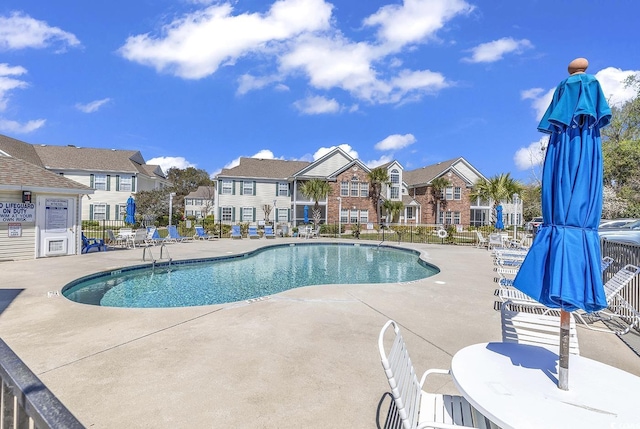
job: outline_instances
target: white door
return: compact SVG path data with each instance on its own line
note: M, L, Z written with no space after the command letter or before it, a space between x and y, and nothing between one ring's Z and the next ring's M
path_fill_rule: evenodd
M76 199L68 197L39 196L37 200L37 221L39 233L39 242L38 257L56 256L74 254L76 253L75 212L75 207Z

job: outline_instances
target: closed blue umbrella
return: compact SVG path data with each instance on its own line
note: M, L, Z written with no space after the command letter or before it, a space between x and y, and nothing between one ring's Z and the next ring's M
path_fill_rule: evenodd
M503 207L499 204L496 208L496 221L495 228L499 230L505 229L504 228L504 226L502 218L503 218Z
M306 204L304 207L303 214L304 212L304 223L307 224L308 224L309 220L308 214L309 208Z
M130 224L134 224L135 222L135 218L136 204L134 198L130 196L127 201L126 210L125 223Z
M590 312L597 311L607 307L601 276L600 242L597 230L601 216L602 200L603 166L600 129L610 122L611 112L601 88L595 77L584 73L588 64L585 59L576 59L569 65L571 76L560 83L556 89L551 104L538 126L539 131L550 134L543 170L542 183L542 204L543 220L529 252L514 281L515 287L548 307L561 309L561 338L559 380L559 388L568 389L568 354L569 312L580 309ZM565 334L567 339L565 349L563 341Z

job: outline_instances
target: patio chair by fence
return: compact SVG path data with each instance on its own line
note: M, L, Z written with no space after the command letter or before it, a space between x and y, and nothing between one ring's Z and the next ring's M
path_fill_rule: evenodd
M106 251L107 247L102 239L94 238L87 238L82 232L82 243L83 241L81 252L83 254L89 253L90 249L96 249L99 251Z
M231 228L231 232L230 237L233 239L242 239L241 228L240 230L240 225L232 225Z
M168 232L168 237L173 241L178 242L182 242L193 239L190 237L180 235L175 225L169 225L167 228Z
M475 232L477 236L477 246L478 248L483 247L487 247L488 249L488 240L484 237L480 231L475 231Z
M203 226L196 226L194 227L195 231L194 239L205 240L212 240L215 238L214 237L206 233Z
M265 238L270 239L275 238L275 234L274 234L272 226L265 226L264 231L264 236Z
M259 239L260 237L259 233L258 235L257 227L255 226L249 226L248 229L247 236L252 239Z

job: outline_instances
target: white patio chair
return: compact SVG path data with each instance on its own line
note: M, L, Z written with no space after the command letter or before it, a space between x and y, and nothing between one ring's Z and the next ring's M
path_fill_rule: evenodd
M481 428L496 428L489 420L471 406L463 396L432 393L422 390L427 376L433 374L450 374L449 370L435 369L427 370L419 382L398 326L393 320L389 320L380 331L378 345L383 368L389 384L395 405L395 410L402 423L402 429L431 428L453 428L458 426ZM385 347L385 334L389 327L393 327L394 339L388 354Z
M554 352L558 353L560 341L560 316L556 314L537 314L536 311L539 307L528 309L522 304L515 304L509 300L501 304L501 312L502 342L514 342L522 344L533 345L545 347ZM572 315L570 319L569 346L569 353L579 355L579 346L575 320Z
M125 247L126 245L126 238L119 235L117 237L114 233L113 230L109 229L107 231L107 235L109 242L110 245L120 247Z
M640 273L640 268L634 265L628 264L613 275L604 285L605 294L608 306L608 308L599 312L587 313L580 311L574 312L577 319L581 322L589 329L602 332L613 333L620 335L628 333L632 328L640 323L640 312L636 309L626 300L622 296L620 292ZM593 325L586 319L597 320L613 321L617 326L602 328Z
M497 233L493 233L489 235L488 248L491 249L495 247L503 247L503 237L501 234Z
M488 240L483 236L481 232L476 230L475 232L478 240L477 245L478 248L483 247L487 247L488 249Z

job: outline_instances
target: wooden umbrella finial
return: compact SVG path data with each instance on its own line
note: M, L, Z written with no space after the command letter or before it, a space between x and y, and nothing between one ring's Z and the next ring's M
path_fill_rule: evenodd
M585 58L577 58L570 62L568 67L568 71L570 75L582 73L585 73L587 68L589 64L587 59Z

